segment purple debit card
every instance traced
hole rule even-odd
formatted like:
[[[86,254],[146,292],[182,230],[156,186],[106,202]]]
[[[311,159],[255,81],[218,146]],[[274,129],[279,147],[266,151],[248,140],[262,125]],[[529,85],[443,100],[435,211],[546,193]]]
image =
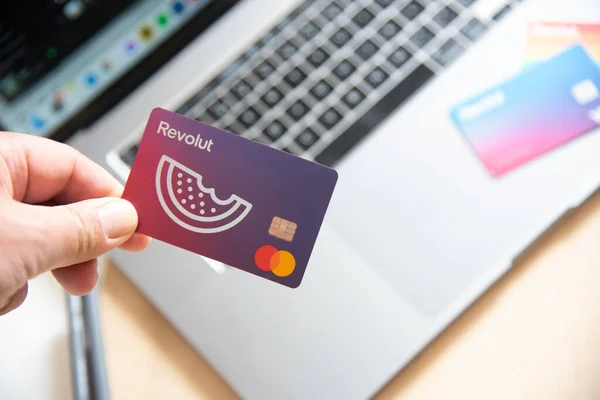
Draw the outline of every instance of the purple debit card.
[[[131,202],[139,212],[138,232],[289,287],[296,288],[301,283],[337,180],[337,174],[334,170],[157,107],[151,113],[122,197]]]

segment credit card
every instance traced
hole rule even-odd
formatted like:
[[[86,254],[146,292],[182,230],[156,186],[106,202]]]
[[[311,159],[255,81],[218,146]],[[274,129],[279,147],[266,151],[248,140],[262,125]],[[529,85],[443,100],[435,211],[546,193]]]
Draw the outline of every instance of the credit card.
[[[497,177],[546,153],[598,127],[600,123],[600,69],[580,44],[570,48],[551,59],[528,68],[519,75],[453,108],[451,112],[452,119],[469,142],[480,160],[492,176]]]
[[[590,55],[596,62],[600,64],[600,24],[586,23],[552,22],[533,22],[528,25],[525,56],[525,61],[526,65],[543,61],[555,56],[569,48],[577,44],[584,46]]]
[[[139,232],[165,242],[292,288],[298,287],[301,283],[337,180],[337,171],[160,108],[151,111],[123,196],[135,206],[139,215]]]

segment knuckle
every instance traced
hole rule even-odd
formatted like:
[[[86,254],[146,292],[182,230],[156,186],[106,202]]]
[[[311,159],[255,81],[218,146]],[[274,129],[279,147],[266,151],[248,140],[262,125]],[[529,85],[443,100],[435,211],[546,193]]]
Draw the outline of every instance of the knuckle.
[[[26,282],[25,285],[20,288],[17,292],[11,295],[5,300],[0,305],[0,316],[9,313],[23,304],[27,296],[28,292],[28,285]]]
[[[95,250],[95,233],[94,224],[79,210],[69,206],[66,206],[67,211],[68,210],[72,220],[72,226],[74,231],[72,237],[73,237],[73,241],[72,245],[75,258],[80,261]]]

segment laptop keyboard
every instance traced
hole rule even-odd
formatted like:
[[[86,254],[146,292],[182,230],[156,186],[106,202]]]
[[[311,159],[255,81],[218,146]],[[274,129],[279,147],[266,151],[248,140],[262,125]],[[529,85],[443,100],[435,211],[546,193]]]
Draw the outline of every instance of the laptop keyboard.
[[[483,19],[475,8],[479,0],[382,0],[361,1],[340,0],[308,0],[303,3],[220,74],[175,111],[181,114],[331,167],[373,130],[376,126],[427,82],[450,65],[487,32],[492,25],[507,14],[520,0],[500,0],[495,14]],[[137,151],[137,145],[133,145],[120,156],[130,166]]]

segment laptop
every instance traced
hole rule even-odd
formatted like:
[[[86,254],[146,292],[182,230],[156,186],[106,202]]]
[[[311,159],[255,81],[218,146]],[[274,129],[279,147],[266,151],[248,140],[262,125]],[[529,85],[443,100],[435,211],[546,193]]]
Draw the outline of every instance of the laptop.
[[[496,177],[490,174],[452,120],[450,110],[467,99],[522,72],[527,25],[533,21],[600,22],[600,7],[595,0],[522,0],[295,0],[189,1],[133,0],[107,3],[88,0],[22,1],[0,16],[0,123],[4,129],[45,136],[74,145],[125,183],[150,109],[160,106],[338,170],[339,180],[302,285],[292,290],[154,240],[149,250],[135,255],[117,250],[110,254],[119,267],[243,399],[362,399],[372,397],[510,267],[516,258],[566,213],[592,195],[600,182],[600,131],[593,131]]]

